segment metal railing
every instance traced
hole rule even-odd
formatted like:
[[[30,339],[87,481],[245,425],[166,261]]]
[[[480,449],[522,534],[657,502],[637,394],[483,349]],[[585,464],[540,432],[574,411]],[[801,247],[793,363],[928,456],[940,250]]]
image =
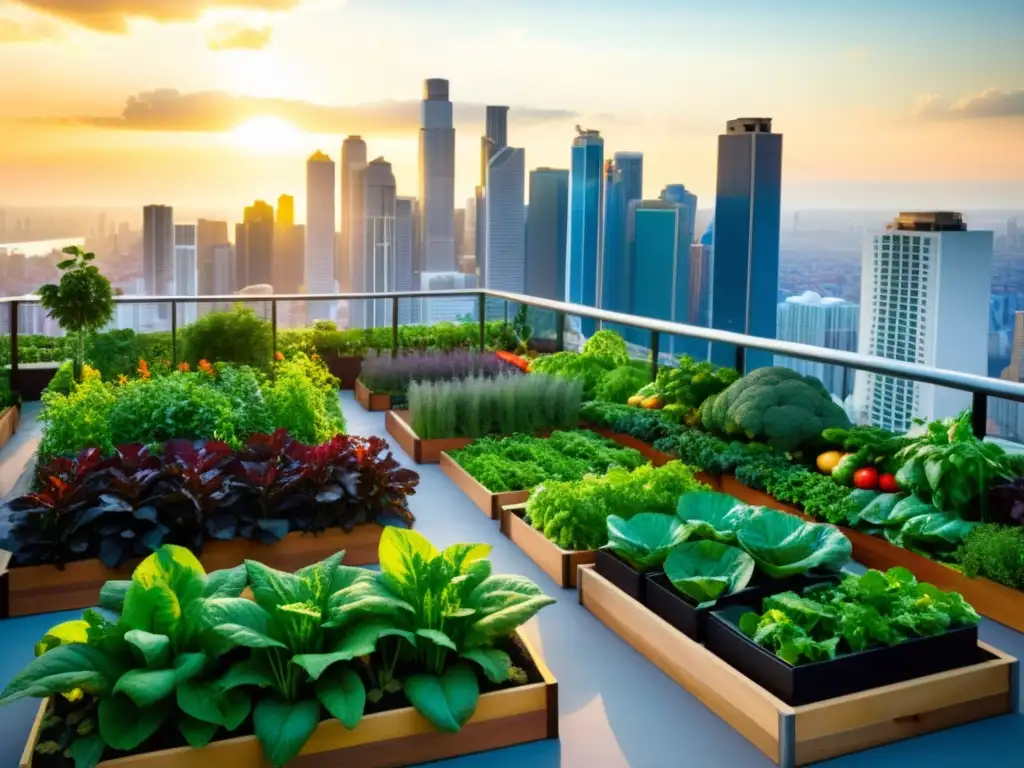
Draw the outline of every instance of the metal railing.
[[[390,300],[392,305],[392,351],[399,350],[399,302],[403,299],[428,299],[459,297],[476,298],[478,303],[480,350],[485,348],[486,300],[496,299],[554,313],[556,317],[556,347],[562,350],[566,317],[577,317],[644,330],[650,334],[652,377],[657,373],[661,334],[679,336],[734,347],[736,369],[743,373],[748,349],[887,376],[969,392],[972,397],[972,425],[976,435],[983,437],[986,432],[988,396],[1024,403],[1024,384],[879,357],[760,337],[609,311],[582,305],[489,289],[454,289],[450,290],[365,293],[299,294],[204,296],[117,296],[114,304],[164,304],[170,306],[172,354],[176,365],[177,307],[183,304],[270,304],[273,348],[277,349],[277,307],[280,302],[318,302]],[[38,304],[38,296],[0,298],[9,312],[11,344],[11,386],[15,391],[18,369],[18,309],[25,304]]]

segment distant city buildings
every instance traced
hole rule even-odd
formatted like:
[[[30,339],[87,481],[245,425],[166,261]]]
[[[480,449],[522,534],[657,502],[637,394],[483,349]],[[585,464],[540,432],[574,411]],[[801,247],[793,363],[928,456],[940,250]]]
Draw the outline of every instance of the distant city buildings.
[[[486,227],[487,182],[488,170],[491,159],[496,153],[508,146],[507,118],[509,106],[487,106],[485,117],[485,135],[481,137],[480,184],[476,187],[474,200],[475,220],[474,236],[476,263],[481,285],[486,285],[485,261],[486,247]]]
[[[414,257],[415,235],[415,223],[417,202],[415,198],[405,197],[397,197],[395,203],[394,247],[395,281],[394,290],[399,292],[419,290],[419,284],[415,282]],[[404,325],[418,322],[420,306],[419,300],[405,299],[399,301],[399,322]]]
[[[478,318],[478,300],[474,297],[442,297],[423,299],[420,322],[426,325],[431,325],[442,322],[458,322],[464,317]],[[456,272],[435,273],[425,272],[420,275],[421,280],[419,291],[437,291],[478,288],[477,276]]]
[[[352,243],[361,236],[355,230],[354,216],[361,202],[362,193],[358,188],[358,176],[365,169],[367,161],[367,147],[365,141],[359,136],[353,135],[347,137],[342,143],[339,185],[340,209],[340,247],[336,256],[336,272],[341,292],[352,292],[352,267],[350,254],[353,248],[361,249],[361,243]]]
[[[857,336],[859,324],[859,305],[833,297],[824,297],[812,291],[808,291],[798,296],[790,297],[777,305],[777,339],[844,351],[857,352]],[[775,356],[774,365],[788,367],[803,375],[812,376],[820,380],[833,395],[843,400],[853,393],[855,373],[852,369],[794,358]]]
[[[566,300],[565,280],[568,215],[569,171],[563,169],[539,168],[529,173],[529,198],[531,202],[526,225],[525,278],[525,294],[560,301]]]
[[[178,296],[197,296],[197,226],[193,224],[176,224],[174,228],[175,246],[174,277],[174,294]],[[177,322],[181,325],[194,322],[198,315],[196,302],[189,302],[177,306],[178,317]]]
[[[449,84],[447,80],[434,78],[425,81],[423,99],[421,103],[421,125],[419,139],[420,192],[418,197],[421,209],[422,225],[421,238],[422,270],[429,272],[453,272],[456,267],[454,224],[455,131],[453,125],[452,104],[449,100]]]
[[[771,118],[741,118],[727,122],[726,133],[719,135],[711,312],[711,324],[715,329],[775,339],[778,295],[781,198],[782,136],[772,132]],[[736,365],[735,349],[730,345],[712,344],[712,360],[721,366]],[[771,353],[748,350],[746,354],[746,370],[772,365]]]
[[[485,288],[518,293],[524,292],[526,259],[525,252],[525,154],[523,149],[504,146],[490,158],[487,179],[486,227],[486,252],[481,268]],[[495,300],[488,303],[488,318],[503,314],[505,301]]]
[[[395,290],[395,255],[394,251],[396,216],[396,186],[391,164],[380,157],[371,162],[358,175],[354,190],[361,191],[362,197],[353,216],[354,231],[358,236],[352,239],[353,250],[350,254],[352,273],[352,291],[358,293],[377,293]],[[391,321],[391,300],[349,301],[349,327],[367,328],[389,325]]]
[[[601,252],[603,204],[604,141],[597,130],[583,130],[577,126],[577,135],[572,146],[568,209],[566,260],[565,298],[567,302],[596,307],[601,293]],[[596,328],[596,322],[583,318],[580,328],[584,335],[591,336]]]
[[[173,292],[174,280],[174,226],[173,207],[164,205],[146,205],[143,210],[143,276],[145,296],[168,296]],[[162,319],[169,319],[169,307],[160,303],[156,311],[157,316]]]
[[[317,150],[307,161],[307,205],[305,239],[304,292],[308,294],[333,293],[337,288],[335,268],[335,165],[329,156]],[[310,302],[307,306],[307,315],[310,321],[332,319],[335,309],[330,302]]]
[[[236,291],[251,285],[273,284],[273,274],[275,233],[274,208],[264,201],[258,200],[244,209],[242,222],[237,224],[235,230],[235,267],[234,290]]]
[[[982,375],[986,372],[993,233],[989,231],[968,231],[960,213],[903,213],[883,232],[869,236],[864,246],[858,352],[895,360]],[[931,420],[955,415],[971,404],[969,393],[869,373],[857,372],[854,401],[871,423],[898,432],[908,429],[914,416]]]
[[[686,189],[685,185],[681,184],[671,184],[664,187],[660,195],[660,199],[683,205],[688,209],[690,221],[690,230],[688,234],[689,241],[693,243],[695,239],[695,231],[698,203],[698,199],[696,195]]]
[[[641,153],[631,152],[616,152],[613,160],[606,161],[604,175],[604,194],[603,235],[600,260],[601,290],[599,307],[613,311],[629,313],[633,305],[633,254],[631,250],[633,220],[630,204],[642,198],[643,157]],[[619,333],[628,333],[626,328],[618,328]]]

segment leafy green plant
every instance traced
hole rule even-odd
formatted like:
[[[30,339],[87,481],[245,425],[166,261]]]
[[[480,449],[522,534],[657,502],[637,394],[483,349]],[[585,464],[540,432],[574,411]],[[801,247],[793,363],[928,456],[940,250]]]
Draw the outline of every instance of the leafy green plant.
[[[965,574],[970,577],[982,577],[1015,589],[1024,590],[1024,527],[988,524],[980,526],[969,533],[956,554]]]
[[[684,432],[684,428],[677,423],[662,411],[638,409],[622,404],[592,401],[584,404],[581,410],[581,420],[593,425],[607,428],[614,432],[626,434],[644,442],[652,444],[661,439],[668,438]]]
[[[948,559],[977,524],[941,511],[913,494],[886,494],[859,490],[850,495],[859,507],[849,518],[850,526],[880,533],[893,544],[933,557]]]
[[[608,542],[607,520],[612,514],[627,520],[640,512],[674,513],[678,497],[686,493],[707,488],[695,478],[692,468],[673,460],[658,469],[648,464],[631,471],[621,468],[612,468],[603,476],[589,475],[578,481],[546,483],[535,490],[528,501],[527,514],[533,527],[543,532],[546,538],[566,550],[595,550]]]
[[[573,428],[578,424],[581,398],[581,384],[575,381],[544,375],[504,375],[494,378],[472,378],[443,382],[416,382],[409,386],[408,399],[413,429],[421,439],[457,437],[481,437],[488,434],[534,433],[541,430]]]
[[[607,518],[608,542],[602,549],[609,549],[640,572],[647,572],[661,567],[669,553],[675,546],[685,541],[689,530],[674,516],[661,513],[639,513],[628,520],[612,514]]]
[[[91,335],[86,344],[85,355],[86,361],[99,372],[105,381],[112,381],[123,375],[128,376],[134,373],[140,359],[151,360],[170,358],[169,346],[166,353],[154,355],[152,349],[143,351],[139,336],[132,329],[115,329],[106,332]]]
[[[739,618],[740,629],[758,644],[770,649],[791,665],[835,658],[838,652],[856,652],[880,645],[896,645],[912,638],[939,635],[954,627],[976,625],[981,618],[959,593],[942,591],[932,585],[918,582],[907,569],[893,568],[884,573],[872,569],[860,576],[847,576],[837,586],[819,585],[806,589],[802,596],[790,591],[766,598],[763,604],[764,614],[748,613]]]
[[[621,365],[604,375],[595,388],[595,398],[600,401],[625,404],[629,398],[650,381],[650,374],[631,365]]]
[[[778,456],[766,456],[737,467],[735,471],[738,480],[751,487],[766,492],[778,501],[798,507],[809,516],[836,524],[847,523],[858,509],[853,490],[837,484],[829,477],[797,465],[791,465],[779,460]]]
[[[556,431],[545,439],[522,434],[501,438],[486,437],[475,441],[465,448],[449,453],[452,459],[489,490],[494,493],[530,489],[548,480],[577,480],[589,473],[601,474],[612,466],[621,466],[632,469],[643,465],[647,461],[637,450],[627,448],[588,430]]]
[[[345,423],[337,393],[338,380],[332,376],[320,360],[314,360],[300,353],[274,364],[274,377],[264,386],[263,393],[269,412],[273,414],[274,426],[285,429],[296,439],[308,443],[322,443],[345,430]]]
[[[627,346],[623,338],[614,331],[606,329],[598,331],[584,343],[581,352],[582,356],[601,358],[609,361],[615,366],[625,365],[629,360]]]
[[[861,425],[857,425],[848,429],[842,428],[826,429],[821,437],[828,443],[839,447],[847,453],[831,473],[833,481],[845,486],[852,486],[854,473],[861,468],[869,466],[877,467],[879,472],[893,474],[900,467],[895,457],[898,452],[912,441],[904,435],[897,435],[880,427]]]
[[[538,357],[531,362],[530,372],[581,380],[583,384],[583,397],[588,400],[593,398],[598,386],[606,375],[617,367],[616,362],[608,358],[594,355],[584,355],[573,352],[565,351]]]
[[[680,406],[686,411],[699,408],[706,399],[724,390],[739,378],[738,372],[733,369],[717,367],[707,361],[697,361],[687,355],[680,358],[677,365],[660,367],[655,383],[655,389],[662,398],[666,405],[675,404]]]
[[[739,529],[746,523],[753,509],[729,495],[713,491],[695,491],[679,497],[676,509],[677,516],[686,525],[688,538],[712,540],[728,544],[735,543]]]
[[[83,365],[86,336],[102,328],[114,316],[113,291],[109,281],[93,263],[96,254],[85,251],[78,246],[68,246],[61,251],[71,257],[56,264],[62,274],[59,283],[40,286],[38,292],[40,303],[63,330],[74,337],[76,379],[80,379]]]
[[[44,395],[48,394],[52,395],[57,394],[66,396],[70,394],[73,388],[76,383],[75,378],[74,365],[72,361],[64,361],[58,368],[54,376],[43,391]]]
[[[704,608],[714,604],[719,598],[741,590],[749,584],[755,569],[754,559],[741,549],[716,541],[705,540],[682,543],[670,551],[665,561],[665,575],[677,590],[698,604],[698,608]]]
[[[183,343],[183,358],[193,367],[197,367],[202,359],[211,363],[226,362],[268,370],[274,355],[271,324],[257,315],[253,309],[240,303],[230,311],[209,313],[183,328],[179,334]]]
[[[816,569],[837,571],[851,560],[852,544],[844,534],[832,525],[805,522],[793,515],[766,508],[757,508],[747,518],[737,532],[737,544],[753,557],[759,569],[775,578],[783,578]]]

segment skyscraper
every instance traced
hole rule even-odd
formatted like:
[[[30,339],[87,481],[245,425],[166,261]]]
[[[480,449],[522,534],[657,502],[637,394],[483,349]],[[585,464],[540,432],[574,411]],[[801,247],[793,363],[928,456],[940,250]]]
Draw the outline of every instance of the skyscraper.
[[[394,248],[395,278],[394,291],[414,291],[413,247],[414,243],[414,223],[416,202],[415,198],[397,197],[395,203]],[[419,300],[405,299],[399,301],[399,322],[404,325],[414,322],[414,306]]]
[[[566,301],[596,307],[601,291],[601,273],[603,193],[602,181],[604,142],[597,130],[581,130],[577,125],[577,137],[573,140],[571,169],[569,181],[569,206],[567,232],[565,289]],[[586,335],[591,335],[596,327],[595,321],[584,319],[581,323],[581,330]]]
[[[688,314],[686,319],[680,322],[703,327],[710,327],[710,290],[712,273],[711,264],[711,246],[699,243],[695,243],[690,245],[690,299],[688,303]],[[707,348],[701,357],[707,360]]]
[[[330,293],[336,291],[335,260],[335,165],[329,156],[317,150],[307,161],[307,206],[305,240],[305,292],[309,294]],[[331,319],[334,310],[329,302],[316,302],[307,306],[307,315],[311,321],[319,319]]]
[[[519,293],[524,292],[525,264],[525,153],[523,149],[505,146],[491,157],[487,177],[486,236],[486,253],[482,272],[486,277],[485,287],[497,290]],[[504,301],[488,302],[488,316],[504,311]]]
[[[174,226],[175,250],[174,273],[174,294],[178,296],[197,296],[197,246],[196,242],[197,228],[196,224],[180,224]],[[197,303],[186,303],[178,306],[178,323],[187,324],[194,322],[197,317]]]
[[[567,235],[569,171],[560,169],[539,168],[530,172],[530,208],[527,221],[525,276],[525,294],[560,301],[565,300],[566,253]]]
[[[143,276],[145,293],[149,296],[162,296],[171,295],[174,284],[174,235],[173,208],[165,205],[147,205],[143,211]],[[169,318],[169,309],[160,305],[158,312],[160,318]]]
[[[696,195],[686,189],[685,185],[681,184],[671,184],[664,187],[660,195],[660,199],[684,205],[688,208],[690,216],[690,223],[689,242],[694,242],[695,231],[694,230],[697,212],[698,199]]]
[[[263,200],[256,200],[253,205],[245,208],[242,223],[236,224],[235,239],[235,271],[234,290],[237,291],[249,286],[273,284],[274,246],[274,208]]]
[[[391,164],[379,157],[371,162],[359,174],[354,189],[361,190],[363,199],[354,221],[354,231],[360,235],[360,243],[353,242],[359,250],[351,252],[352,278],[353,292],[373,293],[395,290],[395,255],[394,250],[396,207],[396,186]],[[388,325],[391,318],[391,300],[370,300],[350,302],[349,313],[350,326],[364,328]]]
[[[477,226],[475,232],[475,253],[480,279],[480,285],[485,285],[486,221],[487,187],[487,177],[490,160],[496,153],[508,145],[507,116],[509,108],[505,106],[486,106],[485,133],[481,138],[481,166],[480,183],[475,190],[475,205]]]
[[[455,135],[452,118],[452,105],[449,99],[449,84],[446,79],[427,79],[424,84],[424,98],[421,104],[421,127],[419,137],[419,198],[422,220],[422,263],[421,268],[425,271],[445,272],[456,269],[454,230],[454,157]]]
[[[634,255],[627,244],[631,234],[628,230],[632,223],[629,213],[630,203],[642,199],[643,154],[635,152],[619,152],[614,155],[614,160],[605,162],[604,232],[602,249],[600,306],[605,309],[627,313],[633,312],[631,287]],[[640,338],[632,339],[637,343],[646,343],[647,335],[639,331]],[[628,328],[613,328],[628,336],[635,335]]]
[[[843,351],[856,351],[859,320],[859,306],[839,298],[823,297],[814,291],[806,291],[798,296],[790,296],[785,301],[778,304],[778,339]],[[853,393],[854,371],[844,367],[775,355],[774,365],[789,367],[799,373],[819,379],[831,393],[842,400]]]
[[[712,326],[717,329],[775,339],[777,318],[782,150],[782,136],[772,132],[771,118],[741,118],[727,122],[726,133],[719,136],[711,313]],[[712,361],[730,367],[735,364],[735,350],[731,345],[713,344]],[[746,370],[772,365],[771,353],[748,350],[746,357]]]
[[[287,294],[299,293],[303,278],[303,269],[304,227],[294,225],[294,198],[289,195],[281,195],[278,199],[277,213],[273,236],[272,284],[276,293]]]
[[[689,313],[690,287],[689,248],[689,211],[684,205],[662,200],[640,200],[630,202],[628,213],[631,223],[629,248],[635,255],[635,267],[631,276],[629,301],[639,316],[684,323]],[[706,345],[697,340],[678,337],[671,337],[662,341],[662,349],[673,354],[690,354],[697,358]],[[649,344],[649,333],[636,329],[630,329],[629,336],[634,343],[645,345]]]
[[[283,194],[278,197],[276,225],[284,227],[290,227],[295,225],[294,210],[294,196]]]
[[[357,237],[354,231],[353,216],[357,201],[362,196],[354,189],[357,175],[367,166],[367,148],[364,140],[358,134],[347,137],[342,143],[339,186],[341,247],[336,255],[336,271],[342,292],[352,291],[351,281],[352,269],[349,254],[353,247],[352,238]]]
[[[979,375],[987,374],[987,345],[993,240],[992,231],[968,231],[959,213],[931,213],[902,213],[884,232],[867,237],[863,257],[858,349],[859,353]],[[895,431],[907,430],[914,415],[930,420],[951,416],[972,405],[969,393],[873,374],[857,372],[854,401],[871,423]]]
[[[196,227],[197,295],[217,295],[222,292],[216,289],[214,247],[229,243],[227,222],[198,219]],[[204,304],[199,307],[199,315],[204,314],[211,305]],[[231,283],[225,286],[227,294],[231,292]]]

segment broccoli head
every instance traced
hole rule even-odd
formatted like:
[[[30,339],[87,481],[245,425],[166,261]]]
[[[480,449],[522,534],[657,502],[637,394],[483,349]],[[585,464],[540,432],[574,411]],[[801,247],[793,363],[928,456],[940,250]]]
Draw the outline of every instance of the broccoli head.
[[[764,442],[776,449],[792,452],[813,448],[821,444],[821,431],[830,428],[847,428],[851,426],[845,411],[835,403],[822,383],[813,377],[803,376],[787,368],[769,367],[757,370],[733,383],[723,391],[705,401],[700,410],[701,425],[707,430],[727,435],[744,435],[749,439]]]

